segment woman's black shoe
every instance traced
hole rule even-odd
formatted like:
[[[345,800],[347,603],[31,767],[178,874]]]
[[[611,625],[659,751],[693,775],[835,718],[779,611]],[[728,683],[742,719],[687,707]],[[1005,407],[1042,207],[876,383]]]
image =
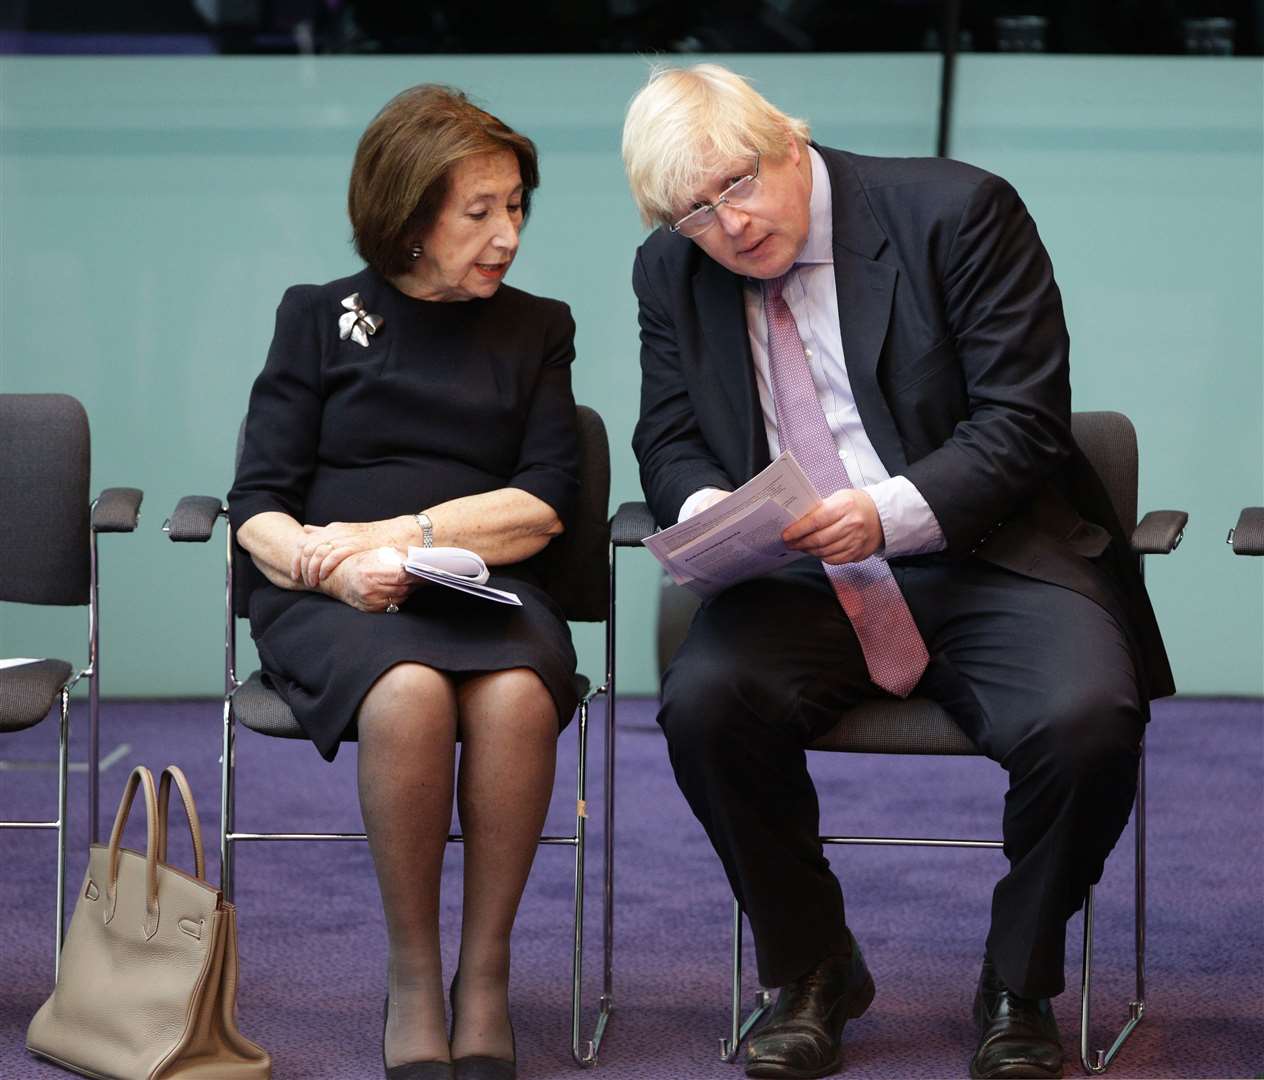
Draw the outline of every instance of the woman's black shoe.
[[[383,1063],[386,1080],[453,1080],[454,1074],[453,1063],[441,1060],[429,1060],[409,1062],[393,1066],[387,1066],[385,1055],[385,1030],[388,1017],[389,997],[384,1001],[383,1020]]]
[[[453,1059],[452,1063],[454,1080],[516,1080],[516,1059],[509,1060],[480,1055],[471,1055]]]
[[[513,1057],[509,1060],[483,1055],[468,1055],[452,1059],[454,1080],[516,1080],[516,1042],[511,1024],[511,1041]],[[456,1022],[455,993],[459,979],[459,971],[454,975],[449,992],[452,1016],[450,1036],[454,1034]]]

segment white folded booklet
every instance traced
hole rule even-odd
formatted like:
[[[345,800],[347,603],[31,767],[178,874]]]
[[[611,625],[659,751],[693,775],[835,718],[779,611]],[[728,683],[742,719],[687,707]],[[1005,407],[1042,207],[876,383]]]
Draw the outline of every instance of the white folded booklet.
[[[409,547],[404,566],[407,571],[426,580],[500,603],[521,606],[522,602],[515,593],[485,585],[489,577],[489,571],[483,559],[476,553],[467,549],[452,547]]]
[[[780,536],[787,526],[821,503],[821,497],[790,451],[783,451],[776,460],[744,485],[696,515],[643,539],[642,543],[667,570],[675,582],[706,598],[740,581],[772,572],[800,555],[786,546]]]

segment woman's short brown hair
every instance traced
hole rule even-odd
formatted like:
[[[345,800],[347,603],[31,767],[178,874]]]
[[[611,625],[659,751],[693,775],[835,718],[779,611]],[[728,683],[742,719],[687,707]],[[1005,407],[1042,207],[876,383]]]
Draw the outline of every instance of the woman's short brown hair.
[[[523,189],[522,202],[524,221],[529,212],[531,195],[539,183],[538,160],[533,142],[469,101],[463,92],[443,85],[423,84],[401,92],[378,113],[360,138],[351,172],[347,203],[356,250],[367,263],[386,277],[404,273],[410,265],[407,248],[431,228],[447,193],[452,169],[462,160],[479,154],[509,151],[517,158]]]

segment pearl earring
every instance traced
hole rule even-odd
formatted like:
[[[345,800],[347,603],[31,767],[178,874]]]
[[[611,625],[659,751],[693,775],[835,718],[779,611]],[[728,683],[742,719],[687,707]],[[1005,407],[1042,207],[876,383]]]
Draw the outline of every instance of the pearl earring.
[[[408,253],[410,260],[415,261],[419,258],[422,253],[422,246],[419,244],[415,244],[409,249]]]

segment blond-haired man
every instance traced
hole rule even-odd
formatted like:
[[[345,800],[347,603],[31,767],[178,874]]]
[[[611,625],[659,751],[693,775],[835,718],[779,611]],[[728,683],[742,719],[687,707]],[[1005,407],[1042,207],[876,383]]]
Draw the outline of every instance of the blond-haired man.
[[[823,1077],[841,1066],[843,1024],[869,1007],[874,984],[845,921],[842,894],[818,843],[818,804],[803,752],[851,703],[884,694],[938,699],[982,750],[1005,767],[1012,782],[1002,818],[1009,871],[996,886],[974,1012],[980,1031],[972,1076],[1060,1076],[1062,1053],[1048,998],[1062,991],[1065,921],[1081,904],[1129,816],[1147,699],[1173,691],[1159,631],[1107,501],[1071,438],[1067,335],[1059,292],[1034,224],[1013,188],[1000,178],[952,160],[868,158],[812,144],[806,123],[785,115],[730,70],[702,65],[656,71],[628,108],[622,150],[633,195],[652,234],[637,251],[633,274],[641,327],[642,401],[634,443],[647,500],[661,525],[685,519],[749,478],[782,449],[791,448],[825,499],[783,535],[803,557],[785,571],[731,588],[704,605],[663,679],[661,720],[678,783],[708,835],[753,928],[761,982],[782,989],[768,1021],[747,1047],[750,1077]]]

